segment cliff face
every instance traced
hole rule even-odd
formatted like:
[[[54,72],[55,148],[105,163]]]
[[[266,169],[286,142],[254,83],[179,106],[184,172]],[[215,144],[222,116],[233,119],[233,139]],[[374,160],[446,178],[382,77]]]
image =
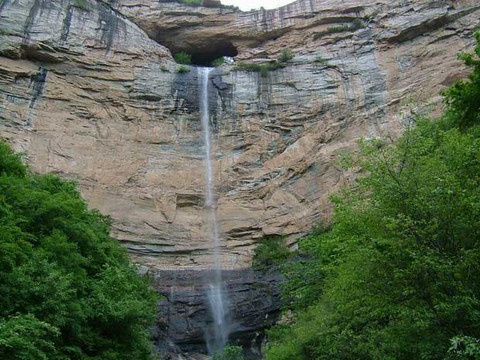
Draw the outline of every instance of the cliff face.
[[[247,271],[257,239],[270,235],[286,235],[292,241],[329,215],[328,196],[348,181],[350,174],[342,172],[336,164],[340,153],[353,148],[360,137],[397,136],[411,117],[411,109],[439,108],[439,91],[461,76],[464,70],[455,55],[471,48],[473,31],[480,23],[480,6],[476,0],[369,1],[301,0],[277,10],[244,13],[227,9],[189,7],[149,0],[118,0],[112,5],[92,0],[4,0],[0,2],[0,136],[24,152],[32,168],[41,173],[52,172],[77,181],[90,205],[113,218],[112,235],[127,247],[132,257],[157,277],[159,286],[173,305],[169,306],[170,334],[179,342],[201,341],[201,329],[206,321],[200,280],[196,288],[185,279],[193,271],[199,274],[212,266],[212,250],[203,209],[204,174],[201,130],[198,112],[198,88],[195,68],[184,74],[178,73],[169,51],[189,51],[201,61],[221,55],[238,53],[238,59],[260,62],[276,58],[283,48],[290,48],[295,56],[285,67],[264,75],[224,66],[214,71],[209,92],[213,120],[218,211],[224,245],[221,250],[224,268],[231,270],[231,292],[245,304],[255,298],[260,302],[256,309],[245,305],[240,316],[250,320],[237,327],[239,333],[262,325],[252,320],[257,311],[274,314],[278,306],[278,295],[269,288],[255,290],[250,297],[242,291],[256,277]],[[270,285],[273,280],[267,277],[257,280]]]

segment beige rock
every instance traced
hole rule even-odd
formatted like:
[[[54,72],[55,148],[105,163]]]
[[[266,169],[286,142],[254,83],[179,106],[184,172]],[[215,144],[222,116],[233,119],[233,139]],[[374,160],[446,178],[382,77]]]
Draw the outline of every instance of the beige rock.
[[[72,6],[69,1],[24,1],[5,1],[0,8],[0,136],[28,154],[28,162],[38,173],[52,172],[77,181],[89,205],[113,217],[112,235],[125,245],[134,259],[154,270],[183,269],[204,269],[213,266],[211,241],[203,207],[204,177],[201,129],[198,112],[198,88],[195,69],[186,74],[179,74],[167,48],[197,52],[219,51],[230,45],[240,53],[236,58],[251,61],[276,58],[283,48],[290,47],[295,57],[286,67],[269,73],[267,77],[225,66],[214,71],[210,88],[219,219],[223,242],[221,253],[225,269],[248,268],[257,240],[267,235],[286,235],[291,243],[317,223],[331,217],[328,196],[349,182],[355,174],[345,173],[336,165],[340,154],[355,148],[359,137],[397,136],[411,116],[411,111],[438,110],[441,102],[438,92],[466,73],[456,57],[458,52],[472,50],[474,29],[479,25],[480,7],[477,1],[300,0],[277,10],[242,13],[228,9],[187,7],[150,0],[118,0],[114,8],[89,0],[87,10]],[[329,28],[344,25],[353,26],[355,18],[363,20],[363,26],[334,34]]]

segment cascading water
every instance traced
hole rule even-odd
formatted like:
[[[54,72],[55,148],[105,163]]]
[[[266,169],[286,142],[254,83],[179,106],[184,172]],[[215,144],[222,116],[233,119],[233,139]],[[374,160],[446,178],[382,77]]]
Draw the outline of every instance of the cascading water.
[[[207,295],[213,320],[212,327],[206,331],[207,345],[210,353],[222,352],[228,341],[229,332],[228,315],[228,307],[226,295],[222,283],[220,252],[220,240],[217,217],[216,204],[213,188],[213,170],[211,148],[210,125],[209,96],[208,90],[209,76],[212,68],[198,68],[198,71],[201,120],[204,144],[206,185],[205,192],[205,204],[207,215],[207,222],[209,229],[208,233],[212,236],[214,263],[213,275],[208,287]]]

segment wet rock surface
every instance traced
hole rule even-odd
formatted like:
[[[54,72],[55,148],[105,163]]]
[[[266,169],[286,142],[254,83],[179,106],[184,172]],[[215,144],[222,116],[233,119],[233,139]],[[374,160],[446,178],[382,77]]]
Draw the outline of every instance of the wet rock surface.
[[[190,271],[157,271],[154,276],[157,287],[164,298],[160,304],[161,319],[165,322],[159,326],[167,333],[167,338],[171,340],[185,352],[205,352],[206,333],[212,321],[206,296],[209,285],[214,275],[212,271]],[[281,305],[279,287],[283,277],[276,272],[260,272],[249,269],[224,271],[221,273],[228,304],[228,312],[231,325],[231,334],[230,339],[233,343],[242,345],[253,352],[259,351],[265,328],[271,326],[277,319]]]

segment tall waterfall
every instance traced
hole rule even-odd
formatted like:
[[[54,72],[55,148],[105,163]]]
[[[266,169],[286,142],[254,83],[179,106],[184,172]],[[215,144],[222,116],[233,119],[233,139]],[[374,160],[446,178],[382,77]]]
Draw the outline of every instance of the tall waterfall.
[[[208,90],[209,76],[212,68],[198,68],[200,107],[202,129],[204,144],[205,161],[204,161],[206,181],[205,196],[205,203],[209,233],[212,239],[214,262],[214,270],[212,273],[212,277],[209,281],[207,294],[213,322],[211,328],[206,330],[207,345],[210,353],[222,352],[228,341],[229,332],[228,315],[228,306],[226,296],[222,282],[220,251],[220,239],[217,215],[216,202],[213,186],[214,177],[213,172],[210,127],[209,94]]]

